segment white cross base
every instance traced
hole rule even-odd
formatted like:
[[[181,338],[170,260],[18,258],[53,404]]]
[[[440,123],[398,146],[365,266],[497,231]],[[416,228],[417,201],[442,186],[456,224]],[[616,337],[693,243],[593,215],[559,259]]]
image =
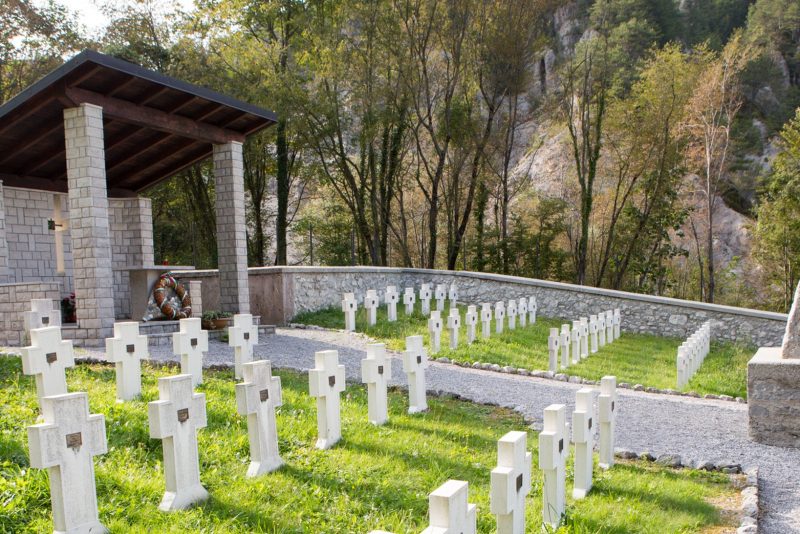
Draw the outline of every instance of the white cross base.
[[[368,344],[366,357],[361,362],[362,382],[368,384],[368,417],[370,422],[375,425],[384,425],[388,420],[388,403],[387,388],[391,375],[391,360],[387,357],[384,343]]]
[[[532,455],[526,448],[527,432],[510,431],[498,441],[498,466],[491,471],[491,512],[497,516],[497,534],[525,534],[525,508],[526,496],[531,492],[531,471]]]
[[[458,348],[459,331],[461,323],[460,312],[457,307],[451,307],[449,313],[447,324],[449,332],[450,344],[450,349],[454,350]]]
[[[564,513],[566,500],[565,489],[565,462],[569,452],[568,437],[568,428],[565,417],[566,407],[562,404],[553,404],[544,409],[544,429],[539,435],[539,466],[544,476],[544,483],[542,491],[543,499],[543,523],[555,529],[559,526]]]
[[[89,414],[88,393],[81,392],[46,397],[42,399],[41,405],[44,422],[27,428],[31,468],[48,469],[52,512],[55,533],[104,533],[108,530],[100,523],[98,514],[93,456],[107,453],[107,443],[104,416],[100,414]]]
[[[188,374],[192,376],[192,385],[196,386],[203,383],[203,361],[204,353],[208,351],[208,332],[202,329],[200,318],[188,318],[179,320],[180,331],[173,334],[173,352],[181,356],[181,374]]]
[[[591,388],[581,388],[576,394],[576,405],[572,421],[572,441],[575,445],[574,483],[573,494],[573,499],[583,499],[592,488],[594,435],[596,424],[594,401],[595,391]]]
[[[561,358],[561,367],[565,369],[569,367],[570,363],[570,332],[569,325],[562,325],[560,336]]]
[[[342,302],[342,310],[345,316],[345,331],[355,331],[355,320],[357,308],[357,302],[354,293],[345,293]]]
[[[317,416],[318,438],[315,446],[319,449],[329,449],[341,439],[340,393],[345,390],[345,366],[338,363],[338,351],[333,350],[315,352],[315,368],[309,370],[309,383],[310,395],[317,398]]]
[[[609,310],[605,312],[606,314],[605,322],[606,328],[606,339],[607,343],[611,343],[615,340],[614,331],[614,318],[612,310]]]
[[[199,461],[197,442],[197,430],[207,426],[205,394],[193,392],[193,377],[187,373],[158,379],[159,400],[148,403],[148,411],[150,438],[162,440],[164,473],[166,481],[166,490],[158,509],[164,511],[182,510],[207,499],[209,494],[200,482]]]
[[[42,398],[49,396],[67,394],[67,389],[65,369],[74,366],[74,355],[72,342],[61,340],[61,328],[56,326],[31,330],[31,346],[21,349],[23,374],[34,375],[36,379],[37,394],[41,405]]]
[[[614,465],[614,441],[617,393],[616,390],[616,376],[606,376],[601,379],[601,390],[598,400],[599,442],[599,464],[601,468],[608,469]]]
[[[421,532],[424,534],[475,534],[477,529],[476,505],[468,503],[468,483],[464,481],[449,480],[429,494],[429,508],[430,526]]]
[[[408,413],[412,414],[422,412],[427,410],[425,371],[429,366],[428,358],[423,346],[423,340],[422,336],[410,336],[406,338],[406,349],[403,353],[403,370],[407,374],[409,398],[409,406]]]
[[[515,330],[516,326],[517,309],[515,300],[509,300],[506,308],[507,312],[509,330]]]
[[[242,364],[244,381],[235,387],[238,414],[247,417],[251,463],[247,471],[247,477],[256,477],[276,470],[284,463],[279,453],[275,408],[282,405],[281,377],[272,377],[271,362],[266,359]]]
[[[528,314],[528,307],[526,298],[520,298],[518,301],[517,310],[519,322],[520,327],[524,328],[526,325]]]
[[[415,300],[415,296],[414,289],[410,287],[406,288],[403,296],[403,302],[405,306],[405,315],[412,315],[414,311]]]
[[[385,293],[385,302],[387,306],[387,317],[389,322],[393,322],[397,320],[397,312],[396,312],[399,295],[397,291],[395,286],[388,286]]]
[[[528,304],[529,324],[536,324],[537,306],[537,302],[536,297],[532,296],[528,298]]]
[[[596,315],[590,315],[589,322],[589,332],[590,336],[591,346],[590,352],[593,354],[598,351],[598,321]]]
[[[474,341],[476,336],[476,328],[478,317],[477,307],[474,305],[469,305],[465,317],[466,329],[467,343],[471,345]]]
[[[597,317],[597,321],[598,337],[599,347],[604,347],[606,344],[606,335],[605,314],[601,312]]]
[[[572,347],[571,349],[572,363],[575,364],[579,363],[581,358],[580,351],[580,321],[572,321],[571,337]]]
[[[621,309],[617,308],[613,310],[613,315],[614,337],[615,339],[619,339],[621,336]]]
[[[134,399],[141,394],[141,360],[149,357],[148,340],[146,335],[139,335],[139,322],[129,321],[131,322],[118,322],[114,324],[114,337],[106,339],[106,355],[109,362],[114,362],[116,367],[116,382],[117,400],[121,402]]]
[[[495,304],[494,316],[495,318],[495,330],[498,335],[503,333],[505,314],[506,314],[504,302],[500,301]]]
[[[234,372],[236,380],[242,378],[242,365],[253,361],[253,354],[254,346],[258,344],[258,326],[254,324],[252,314],[236,314],[233,318],[233,326],[228,327],[229,346],[234,347]]]
[[[579,323],[580,321],[580,332],[581,342],[580,355],[582,359],[588,358],[589,354],[589,332],[588,319],[585,317],[581,317]]]

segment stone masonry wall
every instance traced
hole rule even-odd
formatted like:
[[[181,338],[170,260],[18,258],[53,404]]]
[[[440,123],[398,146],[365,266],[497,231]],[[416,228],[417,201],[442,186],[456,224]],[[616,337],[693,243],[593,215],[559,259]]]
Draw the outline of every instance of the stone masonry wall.
[[[376,289],[382,299],[387,285],[396,285],[401,295],[405,287],[414,287],[417,294],[422,283],[457,283],[460,300],[471,305],[532,295],[537,297],[540,315],[571,320],[607,309],[620,308],[623,315],[623,331],[686,338],[707,320],[711,320],[714,339],[750,343],[760,346],[780,346],[788,316],[782,314],[617,291],[502,275],[454,271],[361,267],[269,267],[249,269],[249,281],[252,313],[262,316],[262,324],[284,324],[299,313],[340,306],[343,292],[355,292],[360,303],[368,289]],[[216,271],[196,271],[182,274],[183,279],[203,280],[203,300],[207,309],[213,309],[220,296]]]
[[[109,218],[112,252],[112,264],[114,281],[115,315],[116,319],[129,318],[131,302],[129,272],[125,269],[134,266],[149,266],[154,264],[153,237],[151,203],[149,198],[135,198],[109,199]]]
[[[60,284],[64,293],[72,292],[72,259],[70,233],[66,228],[61,236],[64,247],[64,272],[57,271],[55,232],[47,228],[47,221],[54,218],[54,207],[57,196],[61,200],[63,218],[67,218],[66,208],[67,204],[65,194],[8,187],[4,187],[2,193],[5,215],[5,234],[8,245],[8,283],[37,282],[56,282]]]
[[[0,284],[0,346],[6,345],[19,346],[23,337],[23,312],[30,309],[30,300],[48,298],[55,301],[54,307],[58,308],[61,291],[59,283],[55,282],[29,282],[31,283],[8,284]]]
[[[8,245],[6,237],[5,224],[5,206],[3,188],[3,182],[0,180],[0,284],[8,283]]]

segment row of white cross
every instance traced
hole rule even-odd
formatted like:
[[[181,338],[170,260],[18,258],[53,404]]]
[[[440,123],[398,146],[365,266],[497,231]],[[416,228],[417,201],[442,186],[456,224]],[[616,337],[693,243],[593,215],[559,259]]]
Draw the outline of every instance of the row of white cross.
[[[432,296],[430,284],[422,284],[419,293],[423,314],[427,316],[430,312],[430,301],[434,295],[437,303],[436,309],[441,313],[445,308],[445,300],[449,299],[451,308],[456,306],[458,295],[457,287],[454,283],[449,286],[442,284],[438,284]],[[355,317],[358,307],[358,303],[354,293],[345,293],[342,302],[342,310],[345,314],[345,331],[355,331]],[[369,326],[374,326],[377,321],[377,309],[380,305],[380,298],[376,290],[369,289],[366,294],[362,303],[367,312]],[[389,322],[397,321],[397,307],[399,296],[396,286],[387,286],[384,296],[384,302],[387,307],[387,318]],[[403,295],[403,301],[406,315],[413,314],[416,301],[415,289],[407,286]]]
[[[621,335],[621,312],[618,308],[613,310],[609,310],[596,315],[592,315],[588,318],[584,317],[572,322],[572,327],[568,324],[563,324],[560,331],[556,328],[551,328],[548,340],[549,364],[549,371],[556,372],[559,368],[559,362],[562,369],[568,368],[571,364],[575,364],[595,353],[602,347],[618,339]]]
[[[31,346],[22,349],[23,373],[35,375],[43,422],[28,427],[31,467],[49,469],[54,526],[56,532],[106,532],[99,521],[92,456],[107,452],[107,445],[104,415],[89,413],[88,396],[86,392],[68,393],[65,370],[75,364],[72,342],[62,340],[60,326],[30,329]],[[181,357],[182,374],[159,379],[159,400],[148,404],[151,438],[162,440],[166,490],[160,506],[162,510],[181,509],[207,498],[208,494],[200,483],[196,431],[206,426],[205,395],[193,393],[194,385],[202,382],[202,357],[208,346],[207,332],[200,329],[200,319],[181,320],[179,332],[173,335],[173,348]],[[234,325],[228,328],[230,345],[235,349],[237,374],[244,376],[244,382],[236,385],[237,406],[240,414],[248,417],[252,461],[247,475],[253,476],[275,469],[282,464],[278,454],[274,407],[281,404],[280,378],[271,376],[270,361],[252,362],[252,350],[258,339],[258,330],[249,313],[234,316]],[[114,338],[106,339],[107,359],[116,364],[117,399],[123,402],[141,394],[141,359],[149,357],[147,336],[139,335],[138,322],[123,322],[114,324]]]
[[[576,405],[572,417],[572,442],[575,446],[573,499],[585,498],[593,486],[594,448],[595,430],[599,427],[599,466],[607,470],[615,464],[613,450],[616,413],[616,376],[606,376],[601,381],[600,394],[590,388],[583,388],[577,392]],[[525,530],[525,514],[526,498],[532,489],[531,471],[532,455],[527,449],[527,432],[511,431],[498,441],[498,465],[491,471],[490,486],[490,510],[496,517],[498,534],[523,534]],[[564,515],[566,502],[566,460],[569,454],[570,425],[566,422],[566,405],[554,404],[544,409],[544,429],[539,435],[539,467],[543,474],[543,504],[542,515],[543,523],[554,530],[558,528]],[[429,525],[422,534],[474,534],[477,530],[477,506],[468,501],[468,482],[459,480],[450,480],[429,494]],[[369,534],[392,534],[385,531],[373,530]]]
[[[676,360],[677,368],[677,385],[678,389],[684,388],[699,369],[710,350],[711,332],[711,324],[708,320],[684,342],[679,346]]]

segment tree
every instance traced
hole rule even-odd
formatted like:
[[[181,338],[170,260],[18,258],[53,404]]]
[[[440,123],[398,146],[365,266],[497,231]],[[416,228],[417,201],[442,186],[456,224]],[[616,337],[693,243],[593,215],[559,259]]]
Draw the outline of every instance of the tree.
[[[704,203],[706,283],[703,297],[708,302],[714,302],[716,268],[714,250],[714,216],[722,186],[725,182],[730,162],[731,132],[736,116],[743,104],[739,85],[739,77],[751,56],[751,48],[743,39],[741,33],[737,33],[728,43],[719,55],[707,51],[699,53],[710,54],[707,68],[700,76],[688,104],[684,128],[689,140],[687,158],[689,164],[699,177],[699,193]]]
[[[778,287],[778,298],[774,306],[787,312],[791,304],[794,291],[800,279],[800,107],[793,120],[787,123],[782,130],[780,143],[781,151],[776,158],[772,173],[769,177],[763,200],[757,211],[757,224],[755,228],[755,254],[765,273],[769,285],[767,289]]]

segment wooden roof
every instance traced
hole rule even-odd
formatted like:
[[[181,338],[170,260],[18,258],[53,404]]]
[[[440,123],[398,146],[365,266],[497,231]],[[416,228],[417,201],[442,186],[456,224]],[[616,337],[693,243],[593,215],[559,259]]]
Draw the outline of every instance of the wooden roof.
[[[274,113],[207,89],[154,72],[128,62],[93,51],[84,51],[28,88],[0,107],[0,179],[8,186],[67,192],[63,110],[86,102],[103,106],[107,184],[110,196],[132,195],[212,155],[213,144],[244,140],[247,136],[271,125],[276,121]]]

